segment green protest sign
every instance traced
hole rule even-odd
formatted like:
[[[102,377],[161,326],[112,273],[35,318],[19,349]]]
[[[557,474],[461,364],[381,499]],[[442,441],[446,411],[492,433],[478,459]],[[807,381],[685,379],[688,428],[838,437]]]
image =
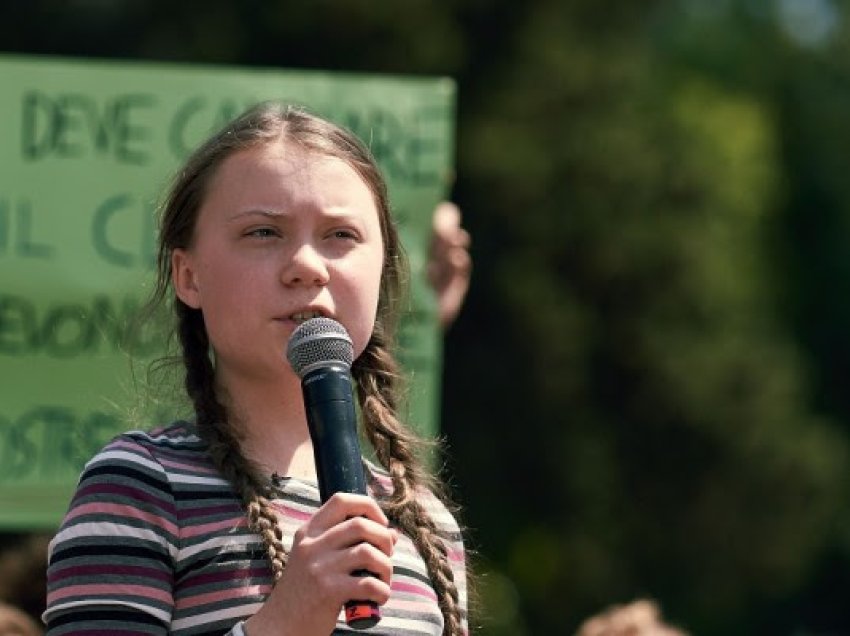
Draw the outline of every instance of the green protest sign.
[[[411,307],[401,326],[401,359],[409,374],[409,419],[425,436],[436,433],[440,339],[435,302],[424,276],[432,210],[448,191],[453,153],[454,86],[448,79],[415,78],[7,56],[0,58],[0,322],[0,527],[47,528],[60,520],[83,464],[113,435],[128,428],[153,426],[157,400],[140,386],[138,370],[163,353],[164,345],[156,331],[129,327],[151,286],[157,205],[171,173],[196,144],[230,118],[260,100],[275,99],[302,105],[353,130],[369,145],[385,173],[411,267]]]

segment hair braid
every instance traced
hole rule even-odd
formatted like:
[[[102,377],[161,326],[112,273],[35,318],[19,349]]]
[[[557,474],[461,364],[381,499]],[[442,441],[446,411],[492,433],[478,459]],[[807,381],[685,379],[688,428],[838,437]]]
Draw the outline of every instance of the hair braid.
[[[402,425],[396,416],[399,378],[398,365],[390,353],[381,330],[377,326],[368,346],[355,363],[352,371],[358,386],[358,397],[364,418],[366,434],[375,449],[377,458],[390,474],[394,490],[384,505],[385,511],[411,539],[425,561],[444,619],[444,636],[457,636],[463,633],[460,602],[454,575],[449,563],[446,544],[440,536],[435,524],[416,497],[417,488],[428,488],[440,495],[431,476],[426,474],[417,457],[417,450],[426,443]]]
[[[267,498],[268,489],[257,476],[260,472],[240,451],[239,437],[233,426],[229,424],[227,411],[216,394],[214,382],[214,370],[209,354],[209,343],[201,312],[176,301],[175,310],[179,318],[178,333],[182,347],[185,370],[185,389],[194,406],[199,434],[208,443],[210,455],[215,465],[234,488],[246,509],[250,527],[260,535],[266,547],[275,582],[279,579],[285,565],[287,555],[282,543],[282,535],[276,515]]]

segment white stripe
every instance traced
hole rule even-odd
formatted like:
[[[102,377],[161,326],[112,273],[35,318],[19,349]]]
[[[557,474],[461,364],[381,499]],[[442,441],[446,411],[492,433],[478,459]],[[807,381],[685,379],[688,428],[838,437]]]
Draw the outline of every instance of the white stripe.
[[[241,621],[234,626],[226,636],[247,636],[244,629],[244,625],[245,621]]]
[[[393,628],[401,629],[420,634],[436,636],[440,636],[442,632],[441,626],[419,619],[394,617],[382,617],[377,627],[383,632],[390,633]]]
[[[142,437],[155,443],[168,442],[196,442],[200,441],[199,437],[193,433],[185,433],[178,435],[173,423],[163,429],[158,429],[158,432],[154,435],[151,430],[144,430],[138,429],[125,432],[123,436],[138,437]]]
[[[142,455],[124,450],[113,449],[115,450],[105,450],[98,454],[85,465],[87,469],[110,459],[117,459],[127,461],[147,467],[157,471],[157,472],[164,473],[163,467],[157,462],[146,458]]]
[[[179,551],[178,558],[183,559],[187,558],[208,550],[239,550],[257,542],[258,538],[253,534],[242,534],[219,536],[215,536],[205,541],[187,547]]]
[[[210,624],[216,621],[244,617],[246,614],[251,615],[255,614],[262,606],[261,601],[249,604],[244,604],[234,607],[211,612],[204,612],[195,616],[178,619],[172,622],[170,631],[174,631],[194,627],[198,625]]]
[[[229,486],[229,482],[217,475],[200,476],[194,475],[188,475],[170,472],[170,482],[177,484],[209,485],[220,486]],[[197,470],[192,465],[185,470]]]
[[[123,537],[132,537],[160,546],[168,546],[162,534],[146,529],[118,523],[100,521],[96,522],[86,522],[71,525],[58,532],[50,544],[54,544],[75,539],[94,537],[106,537],[120,540]]]

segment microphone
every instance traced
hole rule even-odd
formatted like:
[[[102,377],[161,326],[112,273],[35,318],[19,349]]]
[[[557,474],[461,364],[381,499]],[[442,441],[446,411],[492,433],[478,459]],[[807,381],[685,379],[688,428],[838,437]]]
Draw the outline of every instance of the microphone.
[[[316,317],[308,320],[299,325],[292,334],[287,345],[287,358],[295,373],[300,377],[309,431],[312,440],[321,502],[325,502],[336,492],[367,494],[366,484],[358,435],[350,368],[353,361],[353,344],[346,330],[340,323],[326,317]],[[345,603],[346,624],[355,629],[364,629],[374,626],[380,619],[380,609],[374,601],[351,600]],[[374,576],[366,570],[357,570],[353,574],[357,576]]]

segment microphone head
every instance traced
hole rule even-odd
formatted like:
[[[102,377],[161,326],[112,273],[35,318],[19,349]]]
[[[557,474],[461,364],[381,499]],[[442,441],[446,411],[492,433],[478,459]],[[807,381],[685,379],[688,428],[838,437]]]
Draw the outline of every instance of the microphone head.
[[[341,364],[350,369],[354,357],[353,343],[345,328],[338,322],[332,319],[323,317],[316,317],[308,320],[300,324],[291,335],[287,347],[287,359],[297,375],[303,379],[306,374],[317,368]]]

